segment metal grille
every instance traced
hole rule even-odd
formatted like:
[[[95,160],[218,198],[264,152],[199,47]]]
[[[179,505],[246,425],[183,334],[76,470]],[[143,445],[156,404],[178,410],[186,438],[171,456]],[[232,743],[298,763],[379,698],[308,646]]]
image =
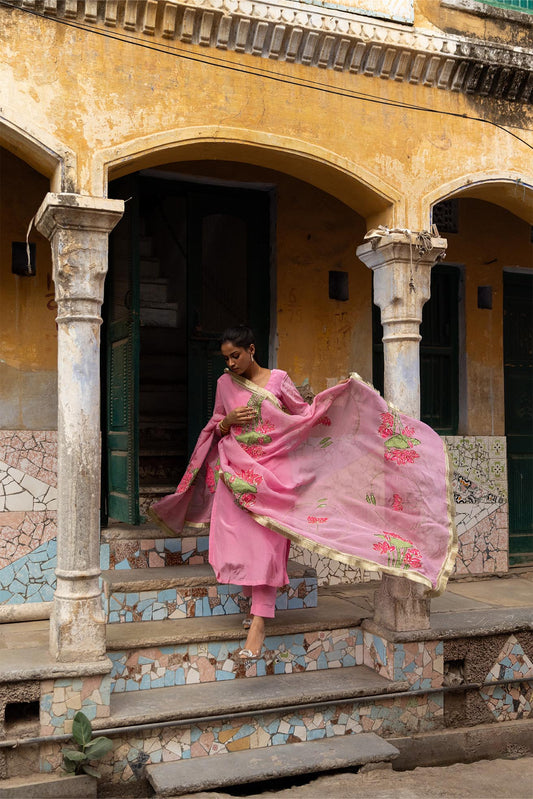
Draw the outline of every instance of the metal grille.
[[[434,206],[432,212],[432,221],[437,227],[440,233],[459,233],[458,204],[458,200],[453,199],[440,202]]]
[[[480,0],[482,3],[496,7],[511,10],[520,11],[533,14],[533,0]]]

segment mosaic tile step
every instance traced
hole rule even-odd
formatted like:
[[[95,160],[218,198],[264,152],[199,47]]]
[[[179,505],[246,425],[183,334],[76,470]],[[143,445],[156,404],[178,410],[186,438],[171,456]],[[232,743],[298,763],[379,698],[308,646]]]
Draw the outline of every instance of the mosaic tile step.
[[[146,769],[147,778],[159,796],[175,796],[177,792],[195,792],[297,775],[353,767],[375,762],[389,762],[399,755],[399,750],[373,733],[362,733],[355,736],[340,736],[278,746],[274,752],[268,747],[246,751],[235,751],[205,763],[200,770],[194,762],[185,760],[149,765]]]
[[[131,622],[127,624],[108,624],[106,632],[106,645],[108,651],[130,650],[180,644],[218,642],[222,640],[229,641],[241,641],[243,634],[242,617],[237,615],[211,616],[178,620],[166,619],[161,621],[145,622]],[[336,596],[321,594],[317,608],[279,611],[274,619],[267,620],[267,634],[271,636],[279,636],[287,634],[322,631],[350,627],[358,627],[369,612]],[[46,621],[46,632],[49,625]]]
[[[109,570],[102,573],[104,592],[104,604],[108,623],[151,621],[216,615],[240,614],[248,608],[248,602],[242,594],[240,586],[218,585],[212,569],[208,564],[159,568]],[[275,606],[279,610],[317,607],[317,582],[314,570],[291,561],[288,565],[289,585],[279,589]]]
[[[443,725],[443,694],[413,697],[407,691],[379,697],[375,696],[335,700],[326,706],[280,706],[278,710],[270,709],[235,715],[230,710],[217,719],[204,717],[164,727],[155,726],[145,730],[124,730],[123,734],[113,735],[113,750],[99,764],[103,782],[121,786],[134,783],[150,764],[174,761],[189,761],[193,758],[206,758],[202,764],[211,766],[212,755],[220,756],[251,749],[257,757],[274,746],[281,750],[284,744],[296,745],[300,742],[342,738],[356,746],[360,733],[374,732],[379,735],[404,736],[431,730]],[[61,767],[61,743],[50,743],[41,746],[41,767],[43,771],[59,771]],[[95,718],[94,726],[101,730],[114,721]],[[242,688],[246,690],[253,687],[253,681]],[[141,705],[143,697],[137,693],[136,698]],[[124,795],[120,789],[116,795]]]
[[[136,723],[154,723],[160,721],[191,719],[202,717],[206,715],[219,716],[249,711],[255,713],[267,711],[271,709],[331,700],[345,701],[357,697],[371,697],[408,690],[408,682],[392,681],[378,674],[375,670],[363,665],[338,669],[328,672],[314,670],[290,675],[281,680],[275,675],[260,677],[247,683],[245,691],[241,682],[228,682],[222,692],[216,682],[153,689],[149,692],[133,692],[113,693],[111,699],[111,717],[105,722],[107,726],[123,726]]]
[[[113,665],[111,673],[112,682],[111,691],[117,693],[210,682],[315,671],[349,667],[363,663],[363,636],[359,627],[349,627],[303,632],[294,631],[276,635],[267,635],[261,659],[255,662],[243,662],[237,659],[238,650],[244,646],[246,636],[241,626],[240,637],[197,642],[146,647],[140,646],[123,650],[107,651]]]
[[[110,539],[108,543],[103,544],[109,551],[107,568],[122,570],[146,568],[156,568],[189,565],[200,565],[208,563],[209,535],[192,535],[185,537],[164,538],[156,537],[141,537],[138,532],[136,538],[120,539]]]

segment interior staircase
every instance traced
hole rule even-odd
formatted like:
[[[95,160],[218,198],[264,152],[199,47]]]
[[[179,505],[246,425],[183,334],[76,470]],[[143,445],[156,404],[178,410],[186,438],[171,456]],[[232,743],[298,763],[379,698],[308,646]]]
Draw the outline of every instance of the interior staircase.
[[[174,490],[186,467],[187,449],[187,372],[185,324],[184,308],[174,301],[177,293],[171,276],[164,274],[162,262],[155,252],[154,239],[145,232],[140,238],[140,308],[139,423],[139,481],[143,492],[151,495],[153,490],[168,493]]]

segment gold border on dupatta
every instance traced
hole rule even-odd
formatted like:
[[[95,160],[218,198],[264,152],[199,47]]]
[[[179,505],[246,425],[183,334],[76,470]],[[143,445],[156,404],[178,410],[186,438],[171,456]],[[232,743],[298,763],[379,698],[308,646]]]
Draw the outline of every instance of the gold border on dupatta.
[[[281,409],[281,404],[277,397],[265,388],[259,386],[246,378],[234,374],[228,370],[225,370],[229,375],[233,381],[253,394],[260,396],[265,400],[270,401],[273,405],[279,409]]]
[[[182,532],[185,527],[201,530],[209,529],[210,525],[210,522],[198,523],[185,520],[182,529],[179,533],[168,526],[156,513],[150,505],[146,512],[147,516],[172,538],[181,537]]]

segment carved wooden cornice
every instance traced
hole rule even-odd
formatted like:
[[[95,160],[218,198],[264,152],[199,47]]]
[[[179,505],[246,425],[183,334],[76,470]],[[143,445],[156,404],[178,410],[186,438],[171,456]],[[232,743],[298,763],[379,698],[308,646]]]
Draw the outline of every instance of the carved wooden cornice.
[[[277,1],[263,0],[11,0],[12,6],[83,25],[137,36],[209,47],[254,55],[265,58],[448,90],[525,103],[533,103],[533,50],[502,45],[470,38],[437,33],[294,0]]]

